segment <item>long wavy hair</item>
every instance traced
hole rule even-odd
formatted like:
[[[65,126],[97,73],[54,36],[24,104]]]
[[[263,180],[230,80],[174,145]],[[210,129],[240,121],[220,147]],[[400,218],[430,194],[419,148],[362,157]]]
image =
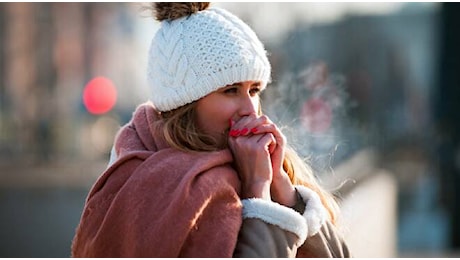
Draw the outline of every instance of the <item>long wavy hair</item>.
[[[192,152],[216,151],[226,148],[226,144],[222,145],[218,145],[218,141],[206,134],[197,127],[195,112],[196,102],[191,103],[183,106],[171,111],[159,113],[161,120],[156,125],[157,131],[161,132],[169,145],[183,151]],[[332,223],[336,224],[339,208],[333,195],[322,187],[318,183],[310,166],[289,146],[287,146],[283,163],[283,167],[290,179],[292,184],[305,186],[315,191],[321,199],[322,203],[329,213]],[[262,114],[260,103],[258,114]]]

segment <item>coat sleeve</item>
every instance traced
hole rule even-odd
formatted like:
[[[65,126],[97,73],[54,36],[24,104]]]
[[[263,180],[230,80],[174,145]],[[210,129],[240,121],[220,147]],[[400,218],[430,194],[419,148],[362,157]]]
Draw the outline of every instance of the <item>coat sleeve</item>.
[[[291,209],[278,204],[260,199],[246,199],[242,201],[243,205],[243,222],[234,253],[234,257],[295,257],[298,247],[306,240],[307,228],[306,223],[300,214]]]
[[[285,258],[292,257],[351,257],[348,247],[327,218],[327,213],[323,207],[317,194],[305,187],[296,187],[301,202],[296,204],[295,210],[285,207],[276,203],[258,199],[243,200],[243,222],[234,253],[234,257],[281,257]]]
[[[306,239],[305,243],[298,249],[297,257],[304,258],[348,258],[352,257],[348,247],[344,240],[336,230],[334,225],[328,221],[327,221],[316,234]]]
[[[238,241],[234,253],[234,257],[274,258],[274,257],[287,258],[296,257],[297,247],[295,245],[299,238],[293,233],[286,231],[275,225],[269,224],[259,219],[245,219],[239,234]]]
[[[336,227],[332,224],[327,216],[328,215],[322,204],[318,195],[308,188],[301,186],[296,186],[296,189],[303,199],[306,205],[303,215],[307,222],[309,228],[308,233],[308,237],[303,245],[297,250],[297,257],[306,258],[314,257],[325,258],[347,258],[352,257],[347,245],[341,235],[336,229]]]

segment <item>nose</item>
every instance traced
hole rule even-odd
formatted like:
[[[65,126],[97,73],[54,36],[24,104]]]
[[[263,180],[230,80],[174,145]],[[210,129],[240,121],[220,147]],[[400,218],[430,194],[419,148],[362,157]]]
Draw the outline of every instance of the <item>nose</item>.
[[[240,117],[249,116],[247,115],[253,114],[257,114],[257,112],[259,104],[258,99],[249,95],[245,95],[240,98],[240,104],[238,113]]]

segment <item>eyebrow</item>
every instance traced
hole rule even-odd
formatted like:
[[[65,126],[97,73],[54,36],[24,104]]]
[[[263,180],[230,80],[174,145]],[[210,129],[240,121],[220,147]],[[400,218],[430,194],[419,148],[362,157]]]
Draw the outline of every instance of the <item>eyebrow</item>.
[[[235,83],[224,86],[227,87],[233,87],[240,86],[244,83],[240,82],[235,82]],[[257,87],[261,86],[261,82],[257,81],[255,82],[252,84],[251,83],[251,87]]]

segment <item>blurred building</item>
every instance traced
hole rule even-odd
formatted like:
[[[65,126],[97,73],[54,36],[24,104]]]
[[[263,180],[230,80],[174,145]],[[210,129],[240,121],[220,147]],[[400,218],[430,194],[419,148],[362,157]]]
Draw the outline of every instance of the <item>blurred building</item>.
[[[102,151],[93,153],[96,144],[105,154],[107,140],[101,140],[103,135],[96,133],[105,130],[113,132],[113,124],[117,125],[121,121],[119,112],[134,108],[136,102],[140,102],[145,94],[142,90],[145,85],[144,75],[145,67],[144,50],[139,47],[138,35],[136,31],[141,17],[142,4],[123,3],[1,3],[0,7],[1,27],[1,46],[0,117],[2,123],[0,127],[0,148],[1,162],[15,161],[18,156],[23,164],[31,164],[39,162],[85,156],[91,157],[98,156]],[[100,117],[92,117],[85,109],[82,102],[82,94],[85,86],[93,77],[103,76],[112,80],[117,88],[119,98],[114,109],[105,115],[110,117],[101,123],[94,125]]]

